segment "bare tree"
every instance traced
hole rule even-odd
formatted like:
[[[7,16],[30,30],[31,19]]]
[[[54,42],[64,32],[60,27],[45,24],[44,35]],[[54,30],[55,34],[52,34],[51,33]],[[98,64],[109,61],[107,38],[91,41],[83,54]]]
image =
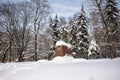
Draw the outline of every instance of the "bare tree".
[[[112,7],[115,6],[117,4],[114,0],[112,1],[113,0],[109,1],[111,0],[92,0],[96,6],[97,9],[99,14],[100,14],[101,19],[102,23],[102,29],[101,27],[102,32],[104,32],[103,36],[102,34],[103,38],[100,39],[104,39],[104,41],[102,40],[104,44],[103,44],[106,50],[105,52],[108,54],[105,56],[113,58],[117,57],[116,56],[116,52],[115,48],[116,50],[115,45],[119,42],[115,42],[115,38],[116,40],[120,40],[118,39],[119,35],[117,35],[119,32],[118,28],[116,28],[118,25],[118,20],[117,22],[118,18],[117,20],[116,15],[118,15],[118,13],[115,13],[119,11],[115,8],[117,7]],[[112,20],[109,16],[113,16],[113,14],[116,19],[114,21],[114,17]],[[113,28],[113,24],[114,25],[115,25],[113,29],[112,27],[111,29],[111,23],[112,25]],[[111,32],[112,30],[114,33],[113,35]],[[110,19],[111,19],[112,22],[110,22],[109,18]],[[108,6],[109,4],[110,6],[109,7]],[[107,6],[108,8],[108,9],[107,10]],[[113,2],[113,4],[111,3]],[[114,34],[114,38],[113,36]],[[113,44],[114,42],[114,46]],[[108,4],[105,4],[106,3]],[[115,9],[112,9],[113,8]],[[110,11],[111,10],[113,11]]]
[[[42,30],[41,25],[45,24],[44,23],[43,19],[44,20],[45,19],[49,12],[49,6],[47,0],[31,0],[32,2],[33,10],[32,15],[33,13],[33,20],[34,32],[33,30],[34,34],[34,43],[35,41],[34,45],[36,45],[34,47],[35,51],[34,49],[35,55],[35,61],[37,61],[37,57],[38,43],[37,45],[38,39],[38,35],[41,28]]]
[[[1,19],[2,26],[4,26],[8,34],[9,38],[9,45],[8,45],[9,47],[5,49],[8,49],[4,51],[6,51],[4,54],[3,58],[3,62],[5,61],[6,53],[7,55],[7,50],[11,49],[10,50],[10,54],[9,56],[11,60],[11,55],[13,47],[13,43],[14,43],[14,47],[16,47],[17,51],[18,59],[19,61],[23,61],[23,53],[25,50],[28,44],[29,40],[29,30],[27,28],[28,23],[29,19],[30,18],[28,13],[29,13],[31,12],[27,11],[28,8],[27,3],[18,3],[20,4],[16,3],[18,4],[7,2],[9,3],[5,3],[1,5],[0,9],[2,20]]]
[[[19,17],[19,18],[16,19],[16,21],[17,26],[13,27],[15,31],[16,30],[15,32],[14,30],[14,39],[16,43],[16,45],[18,48],[18,60],[21,61],[25,61],[23,59],[24,53],[26,50],[30,37],[30,31],[28,27],[28,26],[30,19],[30,18],[29,3],[26,2],[20,3],[18,7],[18,12],[17,10]],[[18,22],[17,20],[18,19]]]
[[[38,35],[40,30],[45,29],[44,27],[45,23],[45,19],[46,17],[49,13],[49,6],[47,0],[32,0],[27,2],[25,1],[16,3],[12,2],[7,2],[0,5],[0,18],[1,18],[0,22],[0,26],[4,27],[8,36],[9,43],[4,47],[2,52],[3,56],[3,62],[5,62],[5,60],[8,56],[10,62],[11,60],[14,52],[15,54],[16,52],[15,56],[16,54],[16,59],[18,59],[18,61],[24,61],[23,56],[24,58],[24,53],[26,52],[27,48],[28,44],[29,46],[30,36],[30,29],[33,29],[34,37],[34,48],[35,56],[35,60],[37,60],[38,41]],[[11,53],[6,53],[9,51]]]
[[[14,25],[13,20],[15,19],[13,19],[15,7],[14,8],[15,5],[8,2],[9,3],[5,3],[1,4],[0,9],[1,16],[0,14],[1,19],[0,22],[1,22],[1,26],[5,28],[8,34],[9,40],[8,47],[6,47],[6,48],[3,52],[3,57],[2,62],[5,62],[5,58],[7,57],[6,54],[7,56],[7,52],[10,48],[10,62],[11,60],[11,50],[12,52],[11,48],[13,40],[13,36],[12,27],[13,23]]]

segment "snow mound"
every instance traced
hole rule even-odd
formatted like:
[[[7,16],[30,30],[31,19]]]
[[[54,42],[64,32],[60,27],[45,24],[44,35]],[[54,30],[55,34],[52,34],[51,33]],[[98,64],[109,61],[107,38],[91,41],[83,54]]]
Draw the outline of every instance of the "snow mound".
[[[13,64],[5,63],[7,64],[0,65],[0,80],[5,78],[6,77],[16,73],[17,71],[17,69],[15,65]]]
[[[57,47],[58,46],[64,45],[62,46],[67,46],[69,48],[73,47],[70,45],[72,44],[69,44],[61,40],[59,42],[58,40],[55,46]]]
[[[80,59],[74,59],[71,61],[76,63],[79,62],[87,62],[87,60],[82,58]]]
[[[38,60],[37,63],[41,63],[48,62],[48,60]]]
[[[71,56],[66,56],[62,57],[58,56],[59,57],[55,57],[51,62],[59,63],[63,63],[70,62],[75,59]]]

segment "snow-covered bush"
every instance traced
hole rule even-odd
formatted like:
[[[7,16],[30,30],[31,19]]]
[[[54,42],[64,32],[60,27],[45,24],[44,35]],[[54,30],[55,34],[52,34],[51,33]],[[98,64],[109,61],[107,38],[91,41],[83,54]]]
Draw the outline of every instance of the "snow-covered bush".
[[[94,38],[92,41],[91,39],[90,45],[88,50],[89,54],[88,53],[89,58],[98,58],[99,56],[99,47]]]

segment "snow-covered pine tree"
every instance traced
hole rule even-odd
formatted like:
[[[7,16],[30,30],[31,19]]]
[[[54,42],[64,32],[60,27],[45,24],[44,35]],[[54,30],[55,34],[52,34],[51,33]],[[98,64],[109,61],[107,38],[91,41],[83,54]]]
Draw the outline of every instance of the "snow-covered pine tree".
[[[77,17],[76,24],[77,28],[77,32],[76,37],[77,35],[77,42],[76,40],[77,44],[77,49],[78,51],[76,57],[79,58],[88,58],[88,50],[89,44],[88,35],[89,37],[87,27],[87,23],[85,15],[84,7],[82,6],[80,15]]]
[[[60,34],[59,25],[59,21],[57,15],[56,15],[55,19],[52,23],[51,28],[52,26],[52,36],[54,45],[54,47],[56,43],[59,39],[60,41]]]
[[[78,53],[77,46],[77,37],[76,36],[77,32],[77,28],[75,23],[73,22],[71,25],[71,29],[69,35],[70,33],[70,41],[69,41],[72,46],[72,48],[73,52]]]
[[[107,0],[107,3],[105,9],[105,18],[107,25],[107,35],[106,33],[107,37],[108,51],[109,49],[108,53],[109,52],[111,56],[111,58],[115,58],[116,57],[116,53],[115,44],[118,42],[119,32],[118,20],[119,16],[119,10],[117,8],[117,4],[115,0]]]
[[[88,53],[89,58],[90,58],[94,59],[99,58],[100,54],[99,56],[99,48],[98,44],[97,44],[95,39],[94,38],[90,41],[89,50],[88,48],[89,54]]]

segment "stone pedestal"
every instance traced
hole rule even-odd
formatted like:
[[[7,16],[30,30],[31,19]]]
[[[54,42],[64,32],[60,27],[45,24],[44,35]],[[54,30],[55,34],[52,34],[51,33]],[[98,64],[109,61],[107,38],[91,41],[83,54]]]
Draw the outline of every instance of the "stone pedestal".
[[[72,54],[72,50],[66,46],[60,45],[62,46],[57,46],[55,49],[55,56],[65,56],[67,53],[67,55],[71,55]]]

